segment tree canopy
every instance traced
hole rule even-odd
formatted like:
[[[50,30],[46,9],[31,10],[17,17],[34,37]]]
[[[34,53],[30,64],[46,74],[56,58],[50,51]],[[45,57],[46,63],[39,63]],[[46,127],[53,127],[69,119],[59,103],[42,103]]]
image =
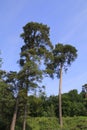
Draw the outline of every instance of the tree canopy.
[[[50,28],[46,25],[41,23],[33,22],[29,22],[23,27],[23,31],[20,36],[23,40],[23,44],[20,49],[20,57],[18,61],[20,68],[21,69],[17,72],[11,71],[7,72],[2,70],[0,70],[0,93],[1,91],[0,98],[0,129],[3,130],[11,129],[10,130],[20,129],[26,130],[27,122],[26,118],[37,117],[55,117],[59,118],[60,124],[62,120],[62,114],[63,112],[63,116],[86,115],[87,115],[86,109],[87,105],[86,100],[85,101],[82,91],[79,95],[77,91],[78,90],[73,90],[67,93],[61,94],[62,80],[62,76],[63,70],[67,72],[68,66],[69,66],[74,62],[77,57],[77,49],[69,44],[65,44],[59,43],[54,46],[53,45],[50,38]],[[48,76],[54,79],[56,75],[59,80],[59,93],[57,96],[53,96],[47,97],[45,92],[45,88],[43,80],[46,76]],[[87,92],[86,83],[83,87],[85,93]],[[1,66],[2,60],[0,57],[0,68]],[[37,92],[38,90],[38,95],[36,94]],[[62,95],[62,100],[61,98]]]

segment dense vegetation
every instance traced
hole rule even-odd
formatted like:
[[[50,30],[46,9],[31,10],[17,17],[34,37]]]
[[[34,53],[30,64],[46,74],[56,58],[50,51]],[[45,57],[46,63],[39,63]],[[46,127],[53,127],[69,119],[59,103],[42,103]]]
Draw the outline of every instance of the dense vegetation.
[[[30,130],[61,130],[60,125],[58,123],[58,118],[53,118],[55,117],[51,118],[47,118],[43,117],[42,118],[38,118],[28,119],[28,123],[32,125],[30,125]],[[73,118],[69,117],[65,118],[64,116],[63,121],[63,126],[62,130],[87,130],[87,117],[71,117]],[[27,127],[28,129],[26,130],[29,130],[29,127]]]
[[[54,96],[46,97],[47,96],[42,93],[44,92],[40,92],[38,97],[37,97],[34,95],[28,96],[27,102],[28,104],[27,108],[28,112],[27,119],[27,127],[31,127],[32,129],[28,128],[31,130],[37,130],[41,129],[45,130],[45,128],[47,129],[51,128],[50,129],[56,128],[54,129],[60,128],[59,125],[58,120],[57,116],[58,118],[58,96]],[[79,127],[83,127],[83,130],[85,130],[84,127],[86,127],[87,129],[86,122],[87,118],[85,118],[87,115],[87,102],[85,98],[85,93],[81,92],[82,93],[78,94],[77,90],[71,90],[70,92],[62,94],[62,99],[63,119],[64,119],[63,121],[64,127],[62,128],[67,128],[69,124],[70,126],[68,127],[72,127],[72,130],[74,130],[74,127],[78,128],[78,130],[79,130]],[[7,91],[7,87],[6,84],[2,84],[4,83],[0,84],[0,90],[1,94],[0,95],[0,115],[0,130],[8,130],[10,125],[13,112],[14,108],[15,100],[11,92]],[[19,104],[16,129],[19,130],[21,130],[22,126],[23,117],[24,109],[24,104],[22,101],[22,99],[20,99],[20,103]],[[82,118],[81,120],[80,116],[84,116],[83,120]],[[79,125],[79,120],[82,123],[80,124]],[[74,118],[69,118],[69,117],[73,117]]]
[[[24,45],[22,45],[20,54],[20,58],[18,62],[20,66],[20,70],[19,72],[15,72],[13,71],[7,72],[4,70],[0,70],[0,130],[21,130],[19,129],[26,130],[28,129],[33,130],[42,130],[51,129],[55,130],[60,128],[59,124],[59,122],[61,126],[64,125],[63,128],[67,128],[68,124],[67,125],[68,120],[71,120],[71,118],[66,118],[67,116],[69,117],[80,116],[87,116],[87,110],[86,112],[87,104],[86,96],[87,90],[87,84],[83,85],[83,88],[81,93],[79,95],[77,90],[72,90],[69,92],[61,95],[62,72],[64,70],[66,71],[68,67],[77,57],[77,52],[76,48],[70,45],[64,45],[60,43],[56,44],[55,47],[52,44],[49,37],[49,32],[50,28],[46,25],[41,24],[32,22],[27,24],[23,27],[23,32],[20,37],[24,40]],[[46,76],[48,76],[52,78],[55,78],[55,74],[60,80],[59,85],[59,95],[55,96],[56,95],[52,95],[48,98],[45,93],[45,85],[41,86],[40,84]],[[0,57],[0,67],[2,63],[2,60]],[[62,120],[62,113],[63,115],[64,120]],[[32,96],[31,94],[32,91]]]

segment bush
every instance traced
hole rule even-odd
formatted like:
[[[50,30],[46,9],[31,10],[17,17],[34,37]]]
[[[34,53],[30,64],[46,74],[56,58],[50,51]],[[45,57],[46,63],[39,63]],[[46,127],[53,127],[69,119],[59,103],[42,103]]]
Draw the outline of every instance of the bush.
[[[74,116],[76,117],[67,117],[65,118],[64,116],[63,121],[63,128],[61,129],[59,123],[58,118],[54,117],[29,117],[27,120],[27,126],[26,130],[83,130],[87,130],[87,117],[80,117]],[[16,130],[21,130],[22,128],[22,123],[19,122],[17,126],[16,125]]]

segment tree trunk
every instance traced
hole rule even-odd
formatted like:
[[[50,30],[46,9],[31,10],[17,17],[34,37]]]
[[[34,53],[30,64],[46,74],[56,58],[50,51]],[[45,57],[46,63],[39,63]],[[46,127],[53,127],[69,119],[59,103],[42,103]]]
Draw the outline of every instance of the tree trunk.
[[[24,115],[23,126],[23,130],[26,130],[26,123],[27,111],[27,104],[25,104],[24,109]]]
[[[17,117],[18,105],[18,98],[17,96],[15,108],[12,120],[10,128],[10,130],[15,130],[16,119]]]
[[[62,117],[62,101],[61,96],[62,84],[62,66],[60,70],[60,74],[59,87],[59,121],[61,128],[63,126]]]

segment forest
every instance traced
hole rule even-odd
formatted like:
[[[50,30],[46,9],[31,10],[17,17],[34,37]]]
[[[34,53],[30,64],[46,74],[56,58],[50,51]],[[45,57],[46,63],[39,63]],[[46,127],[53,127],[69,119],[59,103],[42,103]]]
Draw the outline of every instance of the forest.
[[[68,71],[68,67],[75,61],[78,55],[77,53],[77,49],[69,44],[56,43],[54,47],[53,45],[50,38],[50,29],[47,25],[41,24],[43,23],[29,22],[31,23],[27,23],[23,28],[23,31],[20,36],[23,40],[24,44],[21,46],[20,51],[20,59],[18,59],[18,63],[20,68],[20,71],[12,71],[8,72],[4,70],[0,70],[0,130],[61,130],[77,130],[81,129],[86,130],[87,128],[86,122],[87,120],[86,115],[87,117],[87,84],[82,85],[82,91],[78,94],[78,90],[71,88],[73,89],[66,93],[62,93],[62,73]],[[59,91],[58,95],[51,95],[48,97],[45,92],[45,90],[46,86],[42,85],[44,77],[48,77],[53,79],[57,77],[59,81]],[[73,125],[70,129],[68,126],[70,124],[70,120],[71,122],[78,121],[78,123],[76,124],[73,123]],[[3,60],[4,59],[0,58],[0,68],[3,64]],[[76,125],[81,121],[82,123],[83,121],[82,125]]]

